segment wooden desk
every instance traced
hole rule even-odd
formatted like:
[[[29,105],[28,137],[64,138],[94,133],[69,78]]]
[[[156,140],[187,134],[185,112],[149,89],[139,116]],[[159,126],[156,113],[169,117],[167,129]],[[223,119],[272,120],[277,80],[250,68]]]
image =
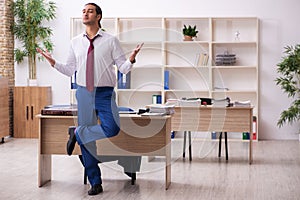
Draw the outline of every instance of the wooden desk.
[[[220,132],[250,132],[249,151],[249,164],[251,164],[253,159],[252,152],[252,129],[253,111],[253,107],[223,107],[202,106],[198,107],[175,107],[175,113],[172,118],[172,131],[206,131],[213,132],[211,131]]]
[[[166,156],[165,169],[165,187],[167,190],[171,182],[171,116],[160,116],[142,117],[138,115],[126,114],[121,114],[120,117],[121,130],[117,136],[97,141],[97,150],[98,155],[115,155],[148,156]],[[39,135],[38,166],[38,185],[39,187],[43,186],[46,182],[51,181],[51,155],[67,155],[66,149],[66,145],[68,138],[68,127],[76,124],[77,117],[71,116],[52,116],[38,115],[40,128]],[[73,153],[73,155],[80,154],[80,149],[77,144]]]

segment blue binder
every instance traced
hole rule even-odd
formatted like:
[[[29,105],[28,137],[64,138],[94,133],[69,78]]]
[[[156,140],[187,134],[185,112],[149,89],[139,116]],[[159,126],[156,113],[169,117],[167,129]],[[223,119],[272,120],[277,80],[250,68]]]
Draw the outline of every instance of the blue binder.
[[[118,72],[118,89],[130,89],[130,84],[131,72],[129,72],[126,74],[124,74],[119,71]]]
[[[164,72],[164,89],[167,90],[169,89],[169,71],[167,70],[165,71]]]
[[[77,76],[76,78],[77,74],[77,71],[75,71],[74,75],[71,76],[71,89],[77,89]]]

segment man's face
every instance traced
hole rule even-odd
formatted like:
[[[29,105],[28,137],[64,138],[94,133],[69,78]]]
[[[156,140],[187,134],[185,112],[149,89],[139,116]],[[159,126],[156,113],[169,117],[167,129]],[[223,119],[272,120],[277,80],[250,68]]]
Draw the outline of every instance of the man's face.
[[[101,17],[101,15],[97,15],[95,6],[91,5],[86,5],[82,11],[82,16],[83,24],[88,25],[98,25],[98,22]]]

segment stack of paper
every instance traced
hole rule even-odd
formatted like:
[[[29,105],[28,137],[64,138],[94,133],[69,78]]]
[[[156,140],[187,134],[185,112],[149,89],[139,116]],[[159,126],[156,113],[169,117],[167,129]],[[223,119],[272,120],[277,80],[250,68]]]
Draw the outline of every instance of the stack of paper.
[[[198,99],[194,99],[188,100],[190,99],[179,100],[179,106],[184,107],[197,107],[201,106],[201,101],[198,97]]]
[[[230,99],[229,98],[226,98],[222,99],[213,99],[213,106],[216,107],[228,107],[230,104]]]
[[[167,101],[165,105],[167,105],[178,106],[179,102],[179,99],[167,99]]]
[[[148,113],[144,113],[141,115],[167,115],[174,114],[175,110],[174,109],[174,105],[157,104],[153,104],[148,106],[149,110],[149,112]]]
[[[233,106],[238,107],[250,107],[251,105],[251,101],[249,100],[245,101],[235,101],[233,105]]]

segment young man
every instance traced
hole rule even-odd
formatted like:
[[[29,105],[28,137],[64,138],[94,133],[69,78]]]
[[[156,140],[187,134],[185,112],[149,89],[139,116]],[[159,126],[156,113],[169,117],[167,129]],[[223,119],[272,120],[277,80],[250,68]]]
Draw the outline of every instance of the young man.
[[[65,65],[52,58],[48,51],[37,49],[38,52],[42,54],[55,69],[68,76],[72,76],[77,70],[77,82],[78,88],[76,92],[78,111],[78,127],[69,129],[70,138],[67,144],[67,153],[71,155],[76,142],[80,145],[82,154],[83,162],[91,187],[87,194],[91,195],[96,195],[103,192],[100,168],[99,168],[95,141],[101,139],[116,136],[119,131],[119,118],[118,109],[115,100],[114,86],[116,85],[116,77],[114,65],[116,65],[119,71],[125,74],[131,70],[136,56],[140,50],[143,44],[137,46],[133,51],[127,60],[117,38],[101,30],[100,22],[102,17],[102,10],[97,4],[91,3],[87,3],[82,10],[82,20],[86,27],[85,33],[79,35],[72,39],[68,57]],[[101,120],[101,125],[97,125],[97,117]],[[91,84],[89,79],[93,79]]]

